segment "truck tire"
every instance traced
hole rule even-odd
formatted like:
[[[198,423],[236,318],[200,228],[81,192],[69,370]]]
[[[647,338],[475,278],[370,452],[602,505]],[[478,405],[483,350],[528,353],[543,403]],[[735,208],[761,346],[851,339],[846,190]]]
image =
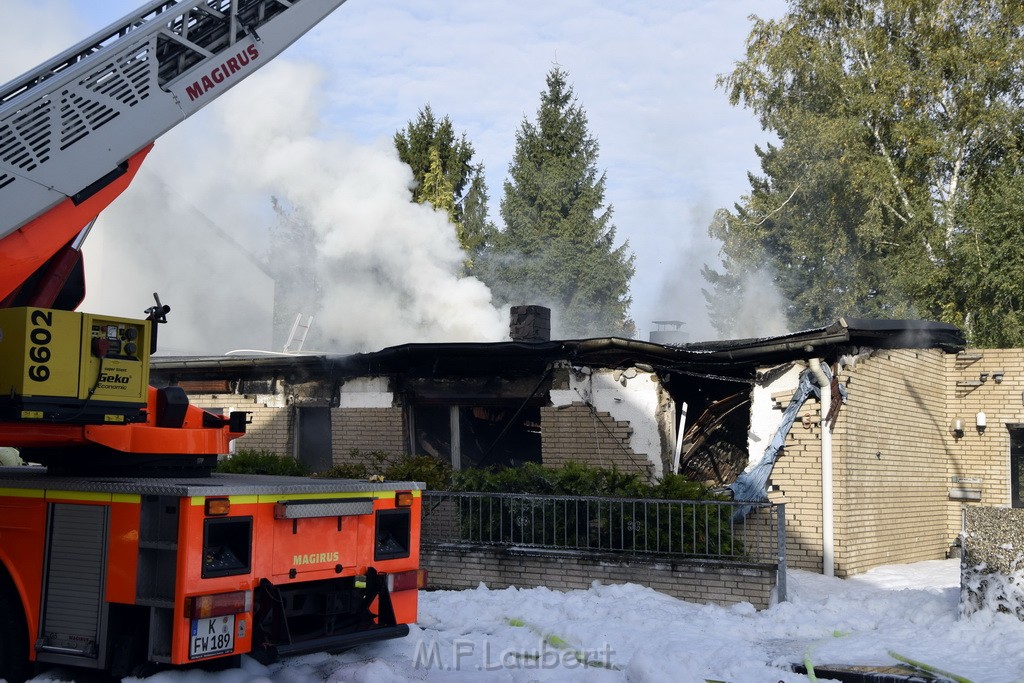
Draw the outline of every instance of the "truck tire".
[[[10,683],[21,683],[30,677],[31,669],[28,657],[28,646],[27,627],[19,598],[6,581],[0,580],[0,678],[5,679]]]

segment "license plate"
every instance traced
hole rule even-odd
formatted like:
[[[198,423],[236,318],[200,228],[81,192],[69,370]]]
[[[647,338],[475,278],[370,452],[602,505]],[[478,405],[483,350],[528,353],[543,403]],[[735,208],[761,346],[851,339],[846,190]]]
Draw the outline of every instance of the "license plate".
[[[189,650],[189,658],[194,659],[232,652],[234,648],[234,633],[235,615],[195,619],[191,620],[191,634]]]

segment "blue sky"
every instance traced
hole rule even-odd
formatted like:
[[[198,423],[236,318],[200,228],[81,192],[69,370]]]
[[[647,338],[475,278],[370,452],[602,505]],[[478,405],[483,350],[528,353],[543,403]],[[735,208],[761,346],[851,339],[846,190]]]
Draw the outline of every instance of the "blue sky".
[[[463,0],[426,3],[421,0],[350,0],[278,58],[316,75],[303,106],[314,107],[318,120],[313,134],[322,138],[342,137],[356,145],[383,147],[426,102],[468,136],[485,168],[494,219],[522,118],[535,116],[546,73],[556,63],[566,71],[600,146],[599,168],[607,172],[607,202],[613,205],[618,241],[628,240],[636,259],[632,313],[644,339],[655,319],[685,319],[693,339],[712,338],[702,306],[700,264],[714,261],[717,249],[705,233],[714,209],[729,206],[748,190],[746,172],[757,169],[753,147],[770,139],[748,111],[731,107],[713,81],[743,55],[750,15],[780,17],[787,4],[781,0],[651,0],[647,2]],[[11,77],[139,6],[136,0],[6,0],[0,79]],[[258,107],[265,86],[259,73],[236,88],[236,98],[248,98]],[[188,179],[174,177],[170,161],[163,181],[201,202],[203,198],[188,190]],[[298,120],[310,114],[297,106],[293,114]],[[158,166],[163,139],[153,155]],[[221,223],[215,206],[210,217]]]

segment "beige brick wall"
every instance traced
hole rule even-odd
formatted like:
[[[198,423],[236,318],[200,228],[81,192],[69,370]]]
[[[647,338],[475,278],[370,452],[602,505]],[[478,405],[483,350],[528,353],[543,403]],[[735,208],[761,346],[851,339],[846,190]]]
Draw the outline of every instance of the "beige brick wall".
[[[198,394],[188,396],[191,404],[204,408],[222,408],[250,412],[251,423],[247,427],[246,434],[234,442],[235,451],[242,449],[267,450],[285,456],[292,456],[292,440],[294,421],[291,406],[279,407],[271,405],[263,397],[233,394]]]
[[[948,458],[945,435],[945,354],[937,350],[883,350],[839,375],[848,392],[848,404],[843,407],[833,436],[835,460],[835,546],[836,574],[842,576],[859,573],[882,564],[943,559],[955,536],[947,526],[948,493],[944,466]]]
[[[542,442],[542,462],[545,466],[558,467],[570,461],[582,462],[592,466],[613,467],[625,472],[638,472],[650,477],[651,465],[645,455],[635,453],[629,444],[632,429],[627,421],[615,421],[607,411],[594,411],[584,403],[576,402],[571,405],[541,408]]]
[[[948,410],[943,428],[950,454],[946,473],[948,486],[980,489],[982,497],[980,503],[969,503],[990,506],[1007,506],[1011,503],[1009,454],[1010,440],[1007,424],[1024,424],[1024,349],[968,349],[964,353],[946,357]],[[948,513],[950,528],[960,530],[962,502],[950,501]],[[963,419],[966,428],[963,438],[954,438],[949,426],[955,418]],[[976,414],[985,411],[988,425],[983,435],[978,433],[975,426]],[[953,484],[953,478],[981,478],[981,483]],[[989,373],[989,378],[979,386],[968,386],[979,381],[981,373]],[[996,371],[1005,373],[1002,383],[996,383],[992,376]]]
[[[404,415],[401,406],[391,408],[347,408],[335,409],[331,411],[333,461],[337,464],[349,461],[352,449],[357,449],[364,454],[375,451],[382,451],[394,454],[406,454],[408,440],[406,434]]]
[[[586,555],[582,553],[424,543],[421,552],[421,565],[428,570],[430,585],[437,588],[460,589],[475,588],[482,582],[492,588],[545,586],[554,590],[588,589],[595,580],[605,584],[637,583],[687,601],[725,605],[748,602],[758,609],[768,608],[776,581],[776,570],[758,566],[745,566],[692,562],[666,559]]]
[[[948,523],[946,412],[946,354],[936,350],[882,350],[841,372],[839,379],[847,388],[848,403],[842,406],[833,433],[834,569],[837,576],[849,576],[882,564],[941,559],[956,535]],[[787,565],[819,573],[822,569],[821,438],[818,401],[812,398],[804,405],[770,481],[781,489],[771,499],[787,503]]]
[[[784,449],[773,470],[770,481],[778,490],[769,496],[774,502],[786,502],[786,544],[787,566],[815,572],[821,572],[821,464],[819,430],[811,421],[817,414],[819,403],[812,398],[804,404],[788,436]],[[784,409],[788,403],[788,397],[779,404],[779,409]]]

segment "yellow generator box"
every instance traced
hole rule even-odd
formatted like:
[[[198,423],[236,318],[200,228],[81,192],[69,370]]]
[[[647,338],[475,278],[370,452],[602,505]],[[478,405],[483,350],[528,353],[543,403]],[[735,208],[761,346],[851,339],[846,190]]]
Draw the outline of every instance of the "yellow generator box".
[[[8,415],[15,418],[83,422],[121,422],[139,420],[139,409],[146,406],[149,374],[149,321],[39,308],[0,309],[0,404]]]

